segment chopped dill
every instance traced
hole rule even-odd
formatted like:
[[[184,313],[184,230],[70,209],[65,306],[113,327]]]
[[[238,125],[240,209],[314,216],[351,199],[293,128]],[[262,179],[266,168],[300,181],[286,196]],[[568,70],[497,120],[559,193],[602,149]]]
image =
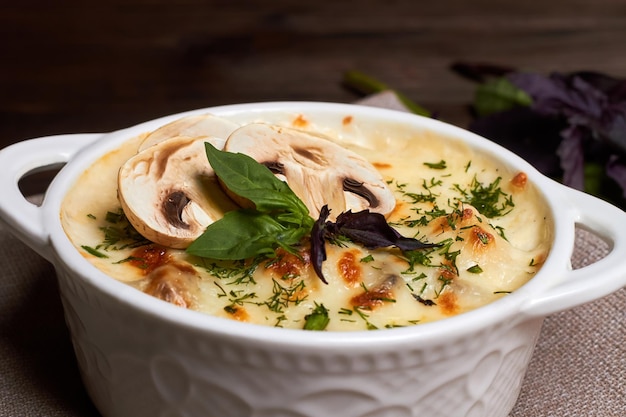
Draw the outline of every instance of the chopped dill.
[[[282,313],[286,307],[288,307],[291,302],[297,305],[306,299],[308,295],[300,296],[300,294],[305,287],[305,282],[302,280],[298,280],[295,284],[288,286],[281,285],[277,280],[273,279],[273,288],[272,290],[273,294],[267,301],[258,303],[258,305],[265,305],[272,311],[278,313]]]
[[[435,163],[424,162],[423,165],[424,165],[432,169],[441,170],[445,169],[447,168],[445,160],[440,160],[439,162]]]
[[[435,298],[437,298],[441,295],[444,290],[452,281],[452,279],[448,278],[447,278],[442,274],[440,275],[439,275],[438,279],[441,283],[439,290],[435,290]]]
[[[501,237],[505,240],[508,241],[508,238],[506,237],[504,228],[500,226],[493,226],[492,224],[492,226],[496,231],[500,237]]]
[[[210,261],[205,258],[201,258],[199,266],[206,270],[215,277],[223,281],[228,281],[226,285],[252,284],[256,284],[253,275],[262,259],[256,259],[251,262],[247,262],[244,260],[233,261],[229,262],[215,261]]]
[[[121,208],[116,212],[107,211],[107,212],[105,216],[105,221],[109,223],[116,224],[121,222],[125,220],[125,216],[122,209]]]
[[[107,211],[105,221],[110,224],[98,228],[103,232],[104,236],[102,243],[97,246],[97,249],[112,250],[121,250],[129,248],[135,248],[150,244],[150,241],[143,237],[128,221],[120,207],[117,212]]]
[[[502,179],[503,178],[499,177],[489,184],[485,185],[477,180],[475,175],[470,185],[469,190],[465,190],[457,184],[453,185],[462,195],[464,203],[468,203],[474,207],[482,214],[489,218],[491,218],[503,216],[510,212],[514,205],[511,195],[504,193],[499,186]]]
[[[369,321],[369,315],[365,314],[359,307],[354,307],[354,312],[365,322],[367,330],[376,330],[379,328]]]
[[[107,258],[109,257],[105,254],[101,252],[96,249],[86,245],[83,245],[80,247],[90,254],[99,258]]]

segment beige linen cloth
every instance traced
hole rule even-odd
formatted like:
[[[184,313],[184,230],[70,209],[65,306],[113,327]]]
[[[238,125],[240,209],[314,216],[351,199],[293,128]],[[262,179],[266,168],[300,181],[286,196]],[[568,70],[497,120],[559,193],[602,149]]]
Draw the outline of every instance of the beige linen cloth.
[[[82,385],[65,325],[53,267],[0,226],[0,416],[28,416],[97,417],[98,413],[90,401]],[[626,417],[626,288],[600,300],[551,316],[546,319],[517,403],[509,417]],[[601,258],[608,252],[608,245],[594,235],[579,229],[576,235],[576,248],[572,259],[573,267],[583,267]],[[365,100],[364,104],[403,109],[393,95],[385,94]]]

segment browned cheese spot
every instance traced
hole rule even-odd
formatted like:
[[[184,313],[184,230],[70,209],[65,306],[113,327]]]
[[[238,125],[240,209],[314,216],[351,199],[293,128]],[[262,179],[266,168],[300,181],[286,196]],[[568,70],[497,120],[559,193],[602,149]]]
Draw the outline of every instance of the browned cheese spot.
[[[309,122],[305,119],[303,115],[298,115],[296,119],[293,120],[292,125],[297,128],[304,128],[308,126],[309,124]]]
[[[393,210],[393,211],[387,216],[392,218],[398,216],[403,218],[402,214],[407,205],[404,202],[400,201],[396,201],[396,204]]]
[[[436,232],[444,232],[450,230],[457,230],[467,225],[468,221],[472,220],[474,215],[474,211],[470,208],[466,208],[461,211],[455,211],[445,216],[440,217],[432,222],[433,226],[433,230]]]
[[[491,233],[487,232],[479,226],[474,226],[471,230],[470,241],[475,251],[482,251],[494,245],[495,245],[495,238]]]
[[[522,172],[520,172],[514,176],[511,181],[511,184],[515,187],[521,190],[523,190],[525,187],[527,183],[527,178],[528,180],[526,173]]]
[[[307,250],[302,250],[296,255],[288,252],[281,248],[276,250],[277,256],[267,264],[267,269],[275,274],[278,278],[285,279],[299,277],[308,272],[311,263],[310,260],[310,252]]]
[[[361,253],[356,250],[351,250],[347,251],[344,251],[338,261],[337,267],[341,277],[346,284],[352,287],[359,285],[362,280],[362,269],[359,263],[358,255]]]
[[[372,288],[365,290],[361,293],[351,298],[351,306],[369,310],[373,310],[394,299],[394,294],[393,289],[399,280],[398,276],[390,275],[385,277],[382,282]]]
[[[157,268],[169,262],[170,256],[166,248],[155,244],[142,246],[134,250],[129,257],[129,264],[142,270],[143,274],[147,275]]]
[[[392,167],[393,166],[389,163],[383,162],[372,162],[372,164],[375,168],[380,169],[388,169]]]
[[[251,319],[246,309],[242,306],[232,305],[224,309],[229,315],[229,317],[235,320],[243,322],[247,322]]]
[[[456,294],[451,291],[444,291],[437,299],[437,305],[440,309],[442,313],[448,316],[456,315],[459,311],[459,307]]]

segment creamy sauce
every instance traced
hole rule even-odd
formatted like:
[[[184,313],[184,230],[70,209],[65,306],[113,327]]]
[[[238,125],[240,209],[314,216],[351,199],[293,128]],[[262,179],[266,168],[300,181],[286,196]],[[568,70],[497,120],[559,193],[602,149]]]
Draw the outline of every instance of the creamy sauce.
[[[122,213],[117,194],[117,174],[123,163],[136,154],[145,136],[131,138],[120,148],[102,157],[79,178],[64,200],[60,217],[66,233],[85,258],[111,277],[168,302],[220,317],[272,326],[304,328],[307,316],[322,305],[330,318],[326,330],[359,330],[412,325],[442,319],[474,309],[505,296],[527,282],[538,270],[548,254],[552,237],[552,220],[540,195],[523,173],[513,171],[457,141],[440,138],[431,133],[413,131],[402,127],[381,125],[371,130],[349,116],[344,117],[341,133],[323,126],[308,124],[306,116],[299,115],[287,124],[329,135],[334,141],[366,158],[378,169],[394,192],[397,207],[386,220],[402,235],[441,245],[436,248],[417,251],[410,256],[392,248],[372,250],[347,242],[340,245],[326,244],[328,258],[322,267],[329,284],[324,284],[316,275],[310,263],[308,247],[305,243],[298,257],[281,251],[277,258],[263,261],[227,262],[192,257],[185,252],[139,241],[137,237],[114,242],[112,237],[134,233],[122,216],[106,215]],[[497,200],[482,207],[475,195],[481,193]]]

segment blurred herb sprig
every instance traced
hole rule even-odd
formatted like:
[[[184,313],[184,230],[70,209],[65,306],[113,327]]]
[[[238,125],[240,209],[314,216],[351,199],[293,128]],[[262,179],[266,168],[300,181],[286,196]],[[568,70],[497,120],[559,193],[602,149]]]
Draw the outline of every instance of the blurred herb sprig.
[[[555,72],[548,75],[518,70],[511,67],[479,63],[458,62],[451,65],[451,70],[463,78],[476,84],[472,101],[468,106],[472,119],[467,129],[502,145],[521,156],[543,173],[571,187],[585,191],[626,209],[626,79],[620,79],[599,72],[583,71],[564,73]],[[346,85],[365,94],[371,94],[388,88],[385,84],[352,70],[343,80]],[[407,97],[395,91],[401,101],[409,110],[421,115],[432,116],[430,111],[410,101]]]

